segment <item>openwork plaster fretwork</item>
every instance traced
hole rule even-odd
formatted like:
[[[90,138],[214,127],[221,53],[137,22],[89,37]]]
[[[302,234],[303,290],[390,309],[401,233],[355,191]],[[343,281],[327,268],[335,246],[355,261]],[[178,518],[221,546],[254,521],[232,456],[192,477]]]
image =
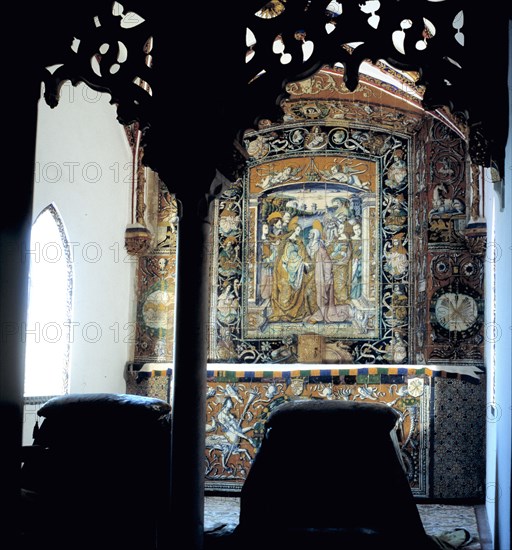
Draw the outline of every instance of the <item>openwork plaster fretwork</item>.
[[[68,79],[75,85],[79,82],[84,82],[95,90],[108,92],[117,106],[119,120],[124,124],[130,124],[138,120],[140,129],[146,129],[150,111],[149,102],[152,92],[151,84],[153,79],[151,68],[152,36],[148,23],[142,15],[143,9],[137,13],[116,2],[106,2],[101,6],[96,2],[87,15],[83,14],[84,19],[77,24],[73,42],[62,48],[58,59],[53,60],[60,65],[44,72],[45,100],[52,108],[58,104],[61,84]]]
[[[201,64],[200,73],[205,82],[216,81],[224,84],[208,91],[212,113],[223,113],[223,127],[209,153],[204,155],[203,172],[213,175],[214,168],[223,169],[226,177],[232,177],[229,147],[246,128],[256,128],[259,120],[280,118],[280,99],[288,96],[287,85],[315,74],[322,67],[343,67],[345,88],[354,92],[360,81],[361,64],[371,63],[415,92],[426,110],[445,108],[464,120],[469,132],[469,151],[474,164],[496,167],[502,174],[507,130],[505,113],[507,109],[506,50],[508,12],[500,6],[485,11],[459,0],[448,2],[415,1],[406,7],[398,3],[367,2],[352,5],[333,2],[327,5],[303,0],[264,3],[260,0],[250,1],[213,7],[193,22],[197,36],[211,36],[211,29],[216,28],[215,40],[208,42],[208,61]],[[180,124],[185,143],[194,135],[194,124],[183,124],[189,115],[185,108],[176,120],[174,88],[168,86],[170,66],[181,83],[188,83],[195,68],[177,46],[159,3],[136,0],[122,3],[94,1],[78,6],[64,17],[57,6],[45,6],[41,23],[34,27],[35,42],[41,47],[36,56],[45,86],[45,99],[52,107],[57,105],[63,81],[84,82],[96,90],[108,92],[117,106],[119,120],[125,125],[138,121],[143,132],[144,162],[161,176],[168,186],[173,185],[166,137],[172,122]],[[482,46],[493,59],[492,70],[479,75],[491,92],[495,109],[482,99],[482,85],[475,85],[474,59],[480,57]],[[187,94],[192,104],[206,94],[190,87]],[[191,16],[175,7],[174,20],[179,22]],[[52,40],[41,40],[42,32],[52,36]],[[391,92],[394,85],[385,84]]]

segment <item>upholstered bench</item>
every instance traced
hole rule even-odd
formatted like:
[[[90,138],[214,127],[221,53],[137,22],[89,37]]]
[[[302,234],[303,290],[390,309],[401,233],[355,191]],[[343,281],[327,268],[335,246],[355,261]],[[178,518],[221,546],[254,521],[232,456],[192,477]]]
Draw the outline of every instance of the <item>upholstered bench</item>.
[[[265,426],[264,438],[241,491],[239,525],[230,533],[205,533],[206,548],[264,548],[268,550],[281,548],[348,549],[372,548],[419,549],[432,548],[432,542],[425,534],[401,460],[395,431],[400,423],[400,415],[387,405],[370,402],[313,400],[297,400],[280,405],[270,414]]]
[[[47,547],[63,549],[117,548],[142,550],[155,548],[158,534],[168,521],[168,504],[166,500],[169,488],[170,405],[162,400],[125,394],[94,393],[69,395],[53,398],[37,411],[43,422],[34,431],[33,446],[25,450],[22,471],[22,490],[24,510],[24,536],[26,541]]]

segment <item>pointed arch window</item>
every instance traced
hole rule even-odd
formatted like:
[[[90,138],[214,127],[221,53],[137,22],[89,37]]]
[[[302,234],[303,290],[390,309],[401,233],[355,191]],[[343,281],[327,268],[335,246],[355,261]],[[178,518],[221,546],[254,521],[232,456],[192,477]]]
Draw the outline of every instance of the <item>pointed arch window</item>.
[[[33,224],[31,234],[28,303],[27,325],[25,334],[26,342],[25,377],[25,397],[61,395],[68,392],[69,358],[73,277],[70,246],[62,219],[54,205],[50,204],[42,210]]]

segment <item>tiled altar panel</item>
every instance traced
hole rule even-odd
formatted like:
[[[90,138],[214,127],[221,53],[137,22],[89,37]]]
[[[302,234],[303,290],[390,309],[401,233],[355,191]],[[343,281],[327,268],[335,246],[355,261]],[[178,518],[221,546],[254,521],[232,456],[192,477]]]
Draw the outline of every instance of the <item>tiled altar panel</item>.
[[[387,403],[403,416],[402,457],[407,468],[410,485],[415,494],[426,496],[428,491],[427,458],[429,430],[430,380],[426,377],[412,377],[408,380],[402,375],[365,374],[357,376],[342,376],[334,374],[325,374],[319,371],[282,372],[280,376],[270,372],[262,375],[247,373],[246,377],[228,381],[221,376],[212,376],[208,384],[206,450],[206,488],[221,491],[240,491],[264,434],[264,423],[270,412],[277,406],[289,400],[306,399],[346,400]],[[312,440],[303,442],[308,445],[328,445],[328,442],[315,441],[315,433],[306,435]],[[340,425],[339,437],[343,438],[343,429]]]
[[[419,496],[428,496],[429,409],[430,405],[431,378],[425,375],[409,376],[394,374],[377,374],[341,375],[333,371],[308,370],[278,373],[270,372],[209,372],[207,387],[206,454],[205,484],[208,490],[238,492],[246,478],[263,436],[264,423],[270,412],[278,405],[292,399],[340,399],[358,401],[387,403],[403,416],[402,454],[413,492]],[[157,376],[133,372],[128,374],[127,392],[168,399],[170,374]],[[318,444],[311,433],[311,444]],[[339,437],[343,437],[342,428]]]
[[[483,499],[485,480],[485,386],[482,380],[467,377],[387,374],[338,375],[319,370],[282,373],[261,373],[209,372],[207,387],[206,456],[205,484],[208,490],[237,494],[248,472],[262,436],[263,422],[273,408],[288,399],[312,398],[317,399],[347,399],[371,402],[377,401],[386,402],[405,415],[405,441],[403,455],[408,471],[410,485],[415,496],[440,499]],[[127,373],[127,392],[169,400],[170,373],[132,373]],[[312,444],[317,443],[312,433]]]
[[[408,179],[410,139],[384,132],[342,128],[343,127],[307,122],[290,130],[280,128],[266,136],[267,141],[280,143],[279,154],[272,151],[262,159],[255,157],[244,175],[216,202],[212,266],[211,325],[214,329],[209,344],[209,361],[248,363],[302,362],[304,341],[300,336],[315,335],[323,349],[307,363],[406,363],[408,358],[410,280],[414,271],[409,261],[409,183]],[[359,145],[357,156],[353,151],[356,141]]]

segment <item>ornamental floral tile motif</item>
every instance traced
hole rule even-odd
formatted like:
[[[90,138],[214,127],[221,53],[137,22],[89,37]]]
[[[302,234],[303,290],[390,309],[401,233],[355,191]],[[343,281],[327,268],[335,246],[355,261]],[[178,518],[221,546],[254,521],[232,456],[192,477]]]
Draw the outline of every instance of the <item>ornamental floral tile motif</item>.
[[[157,198],[155,233],[152,246],[146,254],[138,258],[137,273],[137,313],[135,326],[134,357],[135,362],[168,362],[172,360],[173,348],[174,316],[173,318],[175,297],[177,217],[177,208],[175,199],[160,182]]]

